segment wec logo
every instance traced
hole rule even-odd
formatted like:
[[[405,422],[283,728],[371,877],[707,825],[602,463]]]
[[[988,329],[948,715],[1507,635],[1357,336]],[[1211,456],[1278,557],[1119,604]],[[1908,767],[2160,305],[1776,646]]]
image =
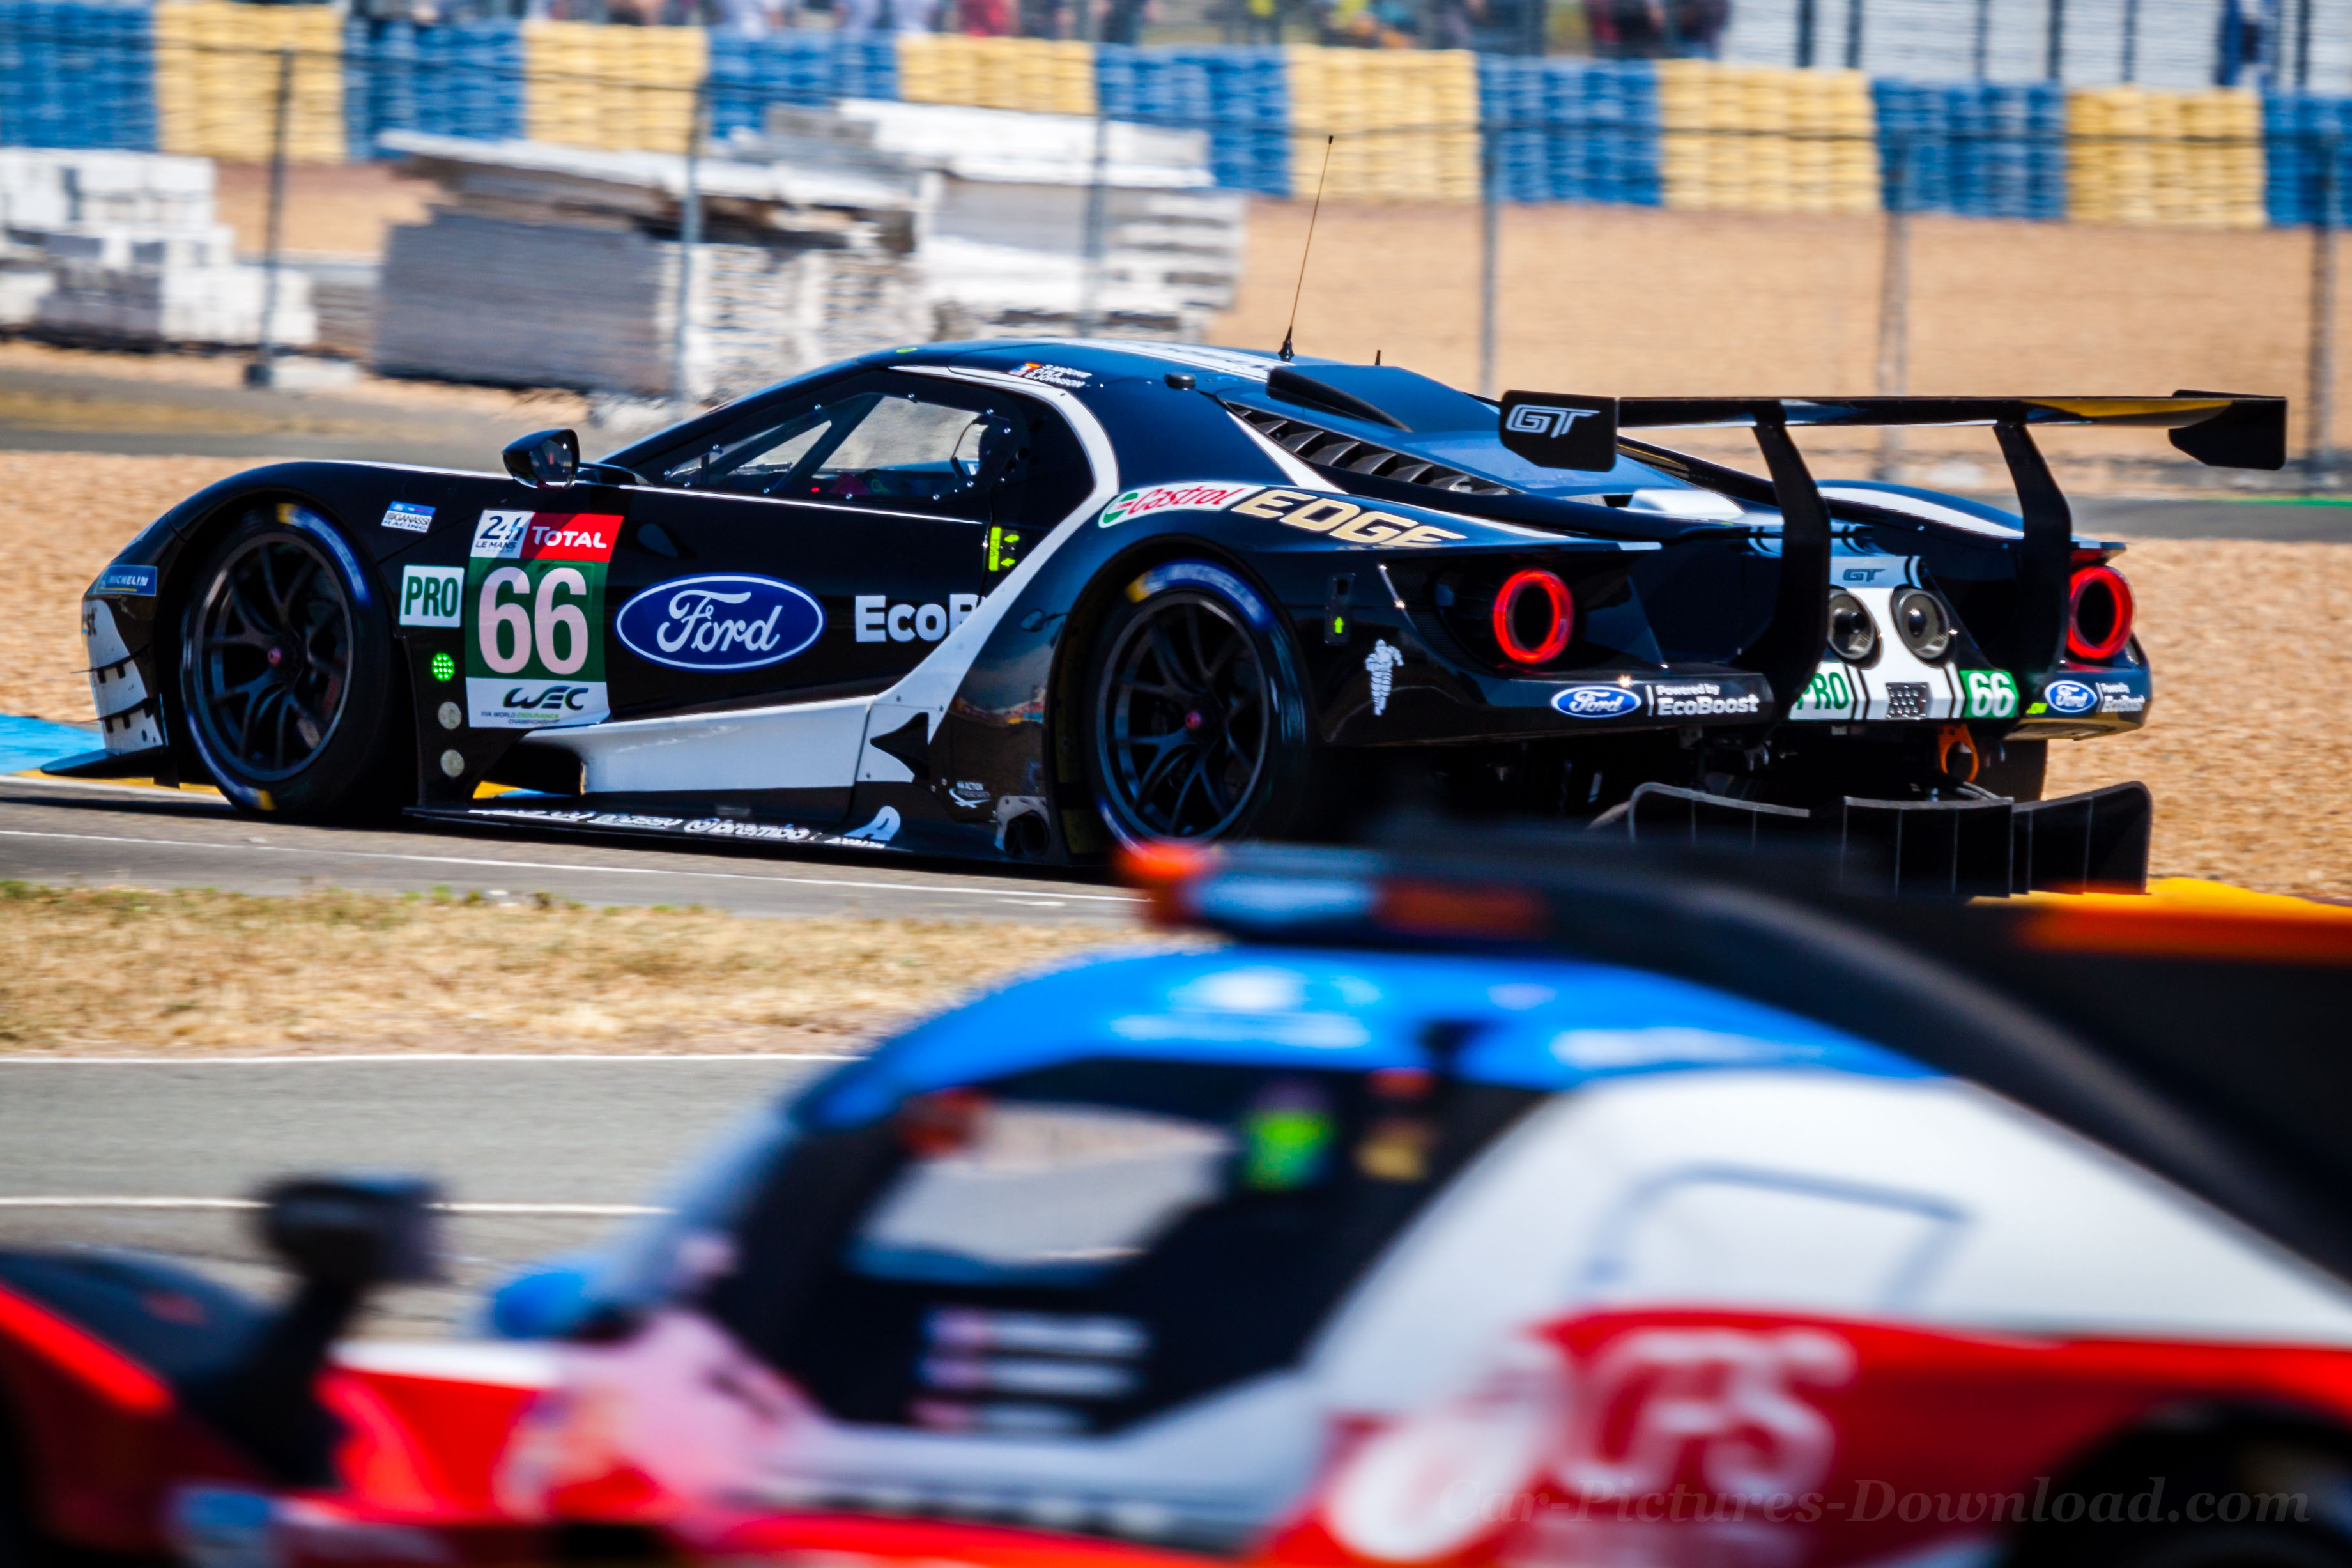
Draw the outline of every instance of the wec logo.
[[[1578,420],[1592,416],[1596,410],[1535,405],[1521,405],[1510,410],[1506,426],[1510,432],[1546,437],[1564,437]]]

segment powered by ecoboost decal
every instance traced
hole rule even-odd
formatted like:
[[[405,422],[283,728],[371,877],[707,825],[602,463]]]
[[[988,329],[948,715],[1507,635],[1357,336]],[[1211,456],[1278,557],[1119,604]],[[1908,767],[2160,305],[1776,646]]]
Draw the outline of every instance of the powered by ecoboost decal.
[[[1570,687],[1554,693],[1549,703],[1559,712],[1571,718],[1601,719],[1623,717],[1642,710],[1644,699],[1636,688],[1596,684]]]
[[[2099,698],[2100,711],[2113,713],[2137,713],[2144,710],[2147,700],[2145,695],[2136,692],[2127,682],[2101,680],[2095,683]]]
[[[775,579],[750,574],[708,574],[666,582],[639,593],[622,606],[614,622],[622,645],[646,660],[676,668],[717,672],[761,668],[785,660],[808,648],[823,632],[826,619],[817,600],[801,587]]]
[[[2087,683],[2072,679],[2061,679],[2051,683],[2043,689],[2043,700],[2052,713],[2072,716],[2090,713],[2099,706],[2099,694]]]
[[[465,584],[467,696],[473,728],[528,729],[595,721],[609,714],[603,648],[604,595],[607,568],[622,520],[616,515],[484,510],[475,529]]]
[[[1654,682],[1649,686],[1654,712],[1660,717],[1676,718],[1758,715],[1762,710],[1762,698],[1754,692],[1726,695],[1719,684],[1705,681]]]

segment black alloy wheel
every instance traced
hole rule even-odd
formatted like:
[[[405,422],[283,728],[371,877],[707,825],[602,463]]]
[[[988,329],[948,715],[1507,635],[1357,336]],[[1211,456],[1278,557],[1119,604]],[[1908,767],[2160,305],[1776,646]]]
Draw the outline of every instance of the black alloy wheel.
[[[332,739],[349,697],[357,644],[356,616],[334,567],[316,542],[291,530],[247,536],[213,574],[193,626],[194,715],[212,750],[245,778],[258,784],[282,783],[308,768]]]
[[[1169,583],[1117,610],[1105,629],[1093,691],[1089,760],[1099,808],[1115,833],[1128,840],[1171,839],[1200,842],[1281,832],[1303,798],[1307,755],[1303,707],[1270,616],[1245,585],[1221,570],[1204,569],[1200,576]]]
[[[380,816],[415,797],[414,737],[384,598],[332,523],[298,505],[257,507],[219,539],[191,579],[181,625],[179,722],[184,738],[226,796],[241,808],[303,817],[348,819]]]

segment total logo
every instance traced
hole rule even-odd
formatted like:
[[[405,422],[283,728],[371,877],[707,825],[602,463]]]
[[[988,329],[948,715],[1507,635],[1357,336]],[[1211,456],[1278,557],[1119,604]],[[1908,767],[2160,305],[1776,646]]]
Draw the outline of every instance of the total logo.
[[[1642,709],[1644,700],[1637,688],[1594,684],[1566,688],[1552,695],[1550,705],[1563,714],[1573,718],[1600,719],[1624,717]]]
[[[857,595],[853,598],[855,638],[859,643],[940,641],[976,608],[980,595],[971,594],[949,595],[947,604],[892,604],[887,595]]]
[[[2047,686],[2043,691],[2043,700],[2051,712],[2064,715],[2079,715],[2095,711],[2099,704],[2099,695],[2091,686],[2079,680],[2061,679]]]

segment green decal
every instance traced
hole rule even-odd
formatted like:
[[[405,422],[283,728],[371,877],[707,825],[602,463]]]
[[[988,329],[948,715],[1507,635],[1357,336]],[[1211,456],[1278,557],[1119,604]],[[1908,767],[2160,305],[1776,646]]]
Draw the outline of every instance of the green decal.
[[[2013,677],[2008,671],[2000,669],[1963,669],[1961,675],[1965,695],[1966,716],[1970,719],[2001,720],[2015,717],[2018,707],[2018,693]]]
[[[478,523],[467,566],[465,593],[465,658],[469,721],[473,727],[525,729],[594,721],[609,713],[604,667],[604,594],[607,567],[621,521],[618,516],[486,510]]]

